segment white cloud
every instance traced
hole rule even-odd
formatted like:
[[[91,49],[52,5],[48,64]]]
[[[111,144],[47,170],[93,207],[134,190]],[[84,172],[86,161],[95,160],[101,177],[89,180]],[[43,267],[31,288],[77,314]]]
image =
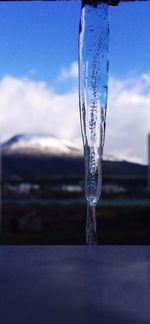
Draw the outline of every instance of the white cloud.
[[[79,137],[80,124],[79,121],[79,114],[77,90],[76,90],[64,95],[58,95],[43,82],[36,82],[29,79],[19,79],[9,76],[7,76],[0,81],[0,127],[2,139],[19,133],[34,132],[40,132],[54,134],[59,137],[74,141]]]
[[[107,126],[106,139],[105,152],[110,153],[115,156],[122,158],[140,162],[147,162],[147,136],[150,131],[150,87],[149,89],[150,81],[150,74],[144,74],[139,77],[135,79],[118,80],[111,78],[109,86],[109,95],[107,117]]]
[[[72,63],[69,68],[67,68],[63,67],[60,72],[60,74],[58,78],[58,81],[64,81],[70,79],[77,79],[78,75],[78,65],[76,61],[72,62]]]
[[[10,76],[5,76],[0,82],[0,129],[2,138],[14,135],[18,133],[35,132],[51,133],[58,137],[66,139],[81,145],[81,138],[78,102],[78,93],[77,89],[73,90],[69,93],[59,95],[44,82],[36,82],[26,78],[21,79]],[[147,162],[147,135],[150,131],[150,74],[146,73],[137,78],[122,80],[118,80],[114,78],[110,78],[109,89],[109,95],[107,116],[106,139],[104,154],[112,155],[119,158],[142,162]]]

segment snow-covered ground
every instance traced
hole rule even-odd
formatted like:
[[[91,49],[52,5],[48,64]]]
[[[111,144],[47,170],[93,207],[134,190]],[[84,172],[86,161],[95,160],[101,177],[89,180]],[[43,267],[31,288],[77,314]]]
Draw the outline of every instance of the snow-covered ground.
[[[5,324],[77,324],[150,324],[150,248],[147,246],[111,246],[100,246],[94,247],[80,246],[76,247],[70,246],[52,246],[18,247],[0,246],[0,323]]]

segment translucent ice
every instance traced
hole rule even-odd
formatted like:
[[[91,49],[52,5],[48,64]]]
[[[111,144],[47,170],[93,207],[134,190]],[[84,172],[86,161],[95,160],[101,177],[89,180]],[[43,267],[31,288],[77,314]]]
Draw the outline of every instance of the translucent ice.
[[[79,41],[79,91],[80,113],[82,135],[84,148],[85,164],[85,191],[87,202],[87,215],[86,236],[87,244],[91,245],[96,244],[96,228],[95,207],[100,196],[102,187],[102,164],[103,150],[105,135],[106,110],[107,106],[108,69],[108,56],[109,34],[108,9],[108,4],[98,1],[83,1],[81,15]]]

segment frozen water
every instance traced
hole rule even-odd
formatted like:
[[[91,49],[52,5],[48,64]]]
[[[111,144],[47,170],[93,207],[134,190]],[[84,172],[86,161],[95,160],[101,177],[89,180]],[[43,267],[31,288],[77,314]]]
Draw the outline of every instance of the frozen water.
[[[80,114],[82,135],[84,148],[85,162],[85,191],[87,202],[87,225],[86,227],[87,243],[91,245],[96,244],[96,228],[95,207],[100,196],[102,187],[102,164],[103,150],[105,135],[106,110],[107,106],[108,71],[108,56],[109,34],[108,9],[108,4],[97,1],[87,1],[83,1],[80,24],[79,45],[79,82]]]

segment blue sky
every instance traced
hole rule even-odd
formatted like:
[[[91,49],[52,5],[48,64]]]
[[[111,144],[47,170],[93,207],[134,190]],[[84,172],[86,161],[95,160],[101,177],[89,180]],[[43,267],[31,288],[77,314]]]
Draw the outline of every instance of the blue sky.
[[[0,26],[1,34],[0,51],[1,55],[0,70],[0,74],[3,75],[7,73],[13,75],[18,76],[27,75],[30,70],[35,70],[37,74],[33,76],[38,80],[44,80],[51,83],[56,79],[62,66],[68,66],[72,61],[77,60],[78,50],[78,30],[80,11],[80,3],[55,2],[14,3],[0,3]]]
[[[79,144],[80,133],[79,126],[77,79],[78,39],[78,33],[81,2],[77,1],[48,1],[46,2],[0,2],[0,103],[1,118],[0,125],[2,137],[8,137],[17,132],[23,132],[43,130],[48,131]],[[110,7],[109,11],[110,23],[110,50],[109,54],[110,62],[110,97],[108,107],[108,118],[105,149],[107,154],[111,154],[116,156],[143,162],[146,162],[146,137],[150,129],[150,36],[150,1],[140,1],[136,3],[121,4],[117,7]],[[66,112],[68,119],[70,114],[69,126],[65,124]],[[20,119],[24,115],[24,124]],[[126,136],[126,132],[131,135]],[[130,131],[126,128],[130,127]]]
[[[1,32],[0,51],[0,76],[7,74],[18,76],[29,75],[39,80],[45,80],[51,84],[56,79],[62,66],[69,66],[71,62],[77,60],[78,54],[78,26],[80,14],[80,1],[52,1],[48,2],[30,2],[21,3],[17,2],[9,3],[4,2],[0,3],[0,28]],[[110,70],[112,74],[120,77],[124,77],[131,73],[137,74],[149,70],[150,62],[150,44],[149,29],[150,31],[149,17],[150,3],[146,2],[138,3],[123,4],[117,7],[110,7]],[[35,76],[32,70],[36,71]]]
[[[136,3],[122,4],[116,8],[111,8],[110,13],[110,62],[111,70],[112,74],[121,77],[127,76],[128,74],[133,73],[138,74],[144,71],[148,71],[150,68],[150,39],[149,35],[150,27],[150,2],[138,2]]]

